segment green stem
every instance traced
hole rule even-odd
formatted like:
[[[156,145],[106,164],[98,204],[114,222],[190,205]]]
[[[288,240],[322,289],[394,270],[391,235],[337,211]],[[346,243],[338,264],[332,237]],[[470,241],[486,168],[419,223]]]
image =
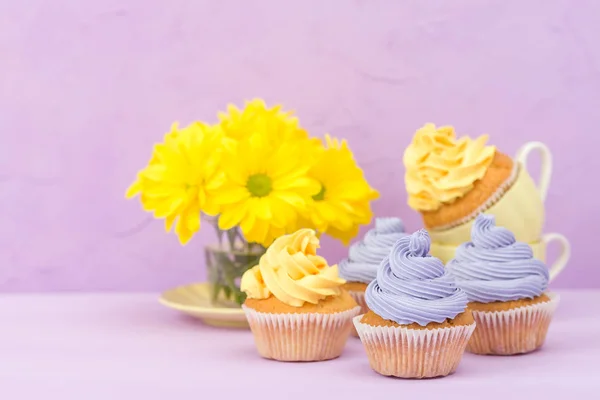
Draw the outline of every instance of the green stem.
[[[228,240],[229,246],[230,251],[234,252],[236,249],[236,228],[233,228],[226,231],[226,232]]]

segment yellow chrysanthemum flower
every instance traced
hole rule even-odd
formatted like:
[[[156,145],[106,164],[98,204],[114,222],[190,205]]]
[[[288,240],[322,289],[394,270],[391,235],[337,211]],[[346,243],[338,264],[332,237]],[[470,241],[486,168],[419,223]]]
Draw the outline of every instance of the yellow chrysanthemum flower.
[[[148,166],[139,172],[136,181],[127,189],[126,197],[131,198],[139,194],[144,211],[152,212],[155,218],[165,218],[165,230],[169,233],[176,220],[175,232],[182,244],[186,244],[200,228],[200,212],[215,216],[220,211],[212,194],[224,181],[224,175],[219,169],[222,135],[219,127],[197,122],[181,129],[175,123],[165,137],[164,142],[154,146],[153,154]]]
[[[320,231],[340,240],[346,245],[358,234],[359,226],[370,223],[373,215],[370,204],[371,201],[379,197],[379,193],[368,184],[361,169],[357,165],[352,153],[345,140],[339,140],[326,135],[325,139],[326,144],[317,162],[309,171],[308,176],[320,182],[320,191],[309,201],[307,211],[303,215],[304,220],[299,223],[310,226]]]
[[[262,99],[254,99],[247,102],[242,110],[231,104],[227,108],[227,113],[221,112],[218,115],[225,139],[237,141],[250,138],[254,133],[259,132],[267,134],[270,141],[281,141],[308,138],[308,133],[300,127],[298,119],[294,116],[292,111],[283,111],[281,104],[268,108]]]
[[[271,141],[270,136],[273,132],[257,131],[252,135],[241,140],[234,146],[228,148],[223,154],[222,166],[225,171],[227,183],[216,192],[216,200],[220,205],[219,227],[224,230],[239,225],[246,239],[250,242],[254,242],[267,246],[277,237],[294,231],[297,224],[298,213],[304,209],[307,203],[319,190],[318,182],[308,177],[307,173],[312,166],[314,142],[308,139],[287,139],[283,141]]]

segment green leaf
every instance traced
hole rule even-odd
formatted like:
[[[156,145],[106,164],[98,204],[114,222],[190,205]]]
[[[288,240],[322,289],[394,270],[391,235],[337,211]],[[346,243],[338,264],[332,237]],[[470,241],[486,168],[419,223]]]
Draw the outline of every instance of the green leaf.
[[[233,289],[229,286],[224,286],[223,288],[224,294],[227,299],[231,299],[230,298],[233,292]]]
[[[243,292],[239,291],[235,293],[235,299],[234,299],[237,304],[242,305],[244,302],[246,298],[246,294]]]

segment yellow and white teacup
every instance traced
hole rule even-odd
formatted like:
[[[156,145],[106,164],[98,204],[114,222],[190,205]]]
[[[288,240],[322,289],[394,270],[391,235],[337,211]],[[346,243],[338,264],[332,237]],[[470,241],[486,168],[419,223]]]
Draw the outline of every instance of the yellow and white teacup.
[[[553,242],[558,242],[561,248],[561,252],[555,261],[549,266],[550,272],[550,280],[555,279],[565,268],[570,258],[571,250],[570,242],[568,240],[564,235],[557,233],[543,234],[541,241],[529,243],[534,257],[546,263],[547,247]],[[445,264],[453,258],[458,247],[457,245],[448,245],[431,242],[430,254],[442,260]]]
[[[486,214],[491,214],[495,216],[496,225],[506,228],[513,232],[517,240],[526,243],[534,243],[539,241],[542,235],[545,214],[544,209],[544,203],[550,182],[552,171],[552,155],[547,146],[540,142],[529,142],[522,146],[514,160],[518,164],[517,175],[511,187],[502,195],[498,201],[482,212]],[[471,230],[474,218],[469,221],[458,226],[441,230],[430,229],[429,232],[432,242],[450,245],[458,245],[470,240]],[[536,184],[527,170],[527,160],[530,153],[536,150],[540,152],[542,161],[539,180]]]

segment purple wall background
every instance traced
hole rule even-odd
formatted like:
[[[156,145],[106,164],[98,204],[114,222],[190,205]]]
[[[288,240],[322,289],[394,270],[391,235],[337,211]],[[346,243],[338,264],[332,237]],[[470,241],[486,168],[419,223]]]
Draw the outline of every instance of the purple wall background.
[[[341,1],[163,1],[155,0],[65,1],[0,1],[0,291],[107,290],[159,290],[204,277],[202,245],[215,239],[207,228],[183,249],[174,235],[164,235],[162,222],[152,221],[135,202],[124,200],[124,190],[147,160],[153,143],[160,139],[172,121],[211,120],[226,104],[257,96],[295,108],[303,124],[316,136],[327,132],[347,138],[371,183],[383,193],[375,208],[377,215],[400,215],[411,230],[419,227],[419,217],[406,206],[401,155],[416,128],[429,121],[454,125],[463,134],[491,133],[493,143],[511,155],[527,140],[544,140],[554,152],[555,172],[547,202],[547,232],[561,232],[571,239],[574,253],[568,269],[554,282],[556,287],[600,287],[600,269],[596,264],[600,215],[598,211],[600,98],[599,2],[579,0]],[[325,239],[324,254],[336,262],[345,252],[341,245]]]

